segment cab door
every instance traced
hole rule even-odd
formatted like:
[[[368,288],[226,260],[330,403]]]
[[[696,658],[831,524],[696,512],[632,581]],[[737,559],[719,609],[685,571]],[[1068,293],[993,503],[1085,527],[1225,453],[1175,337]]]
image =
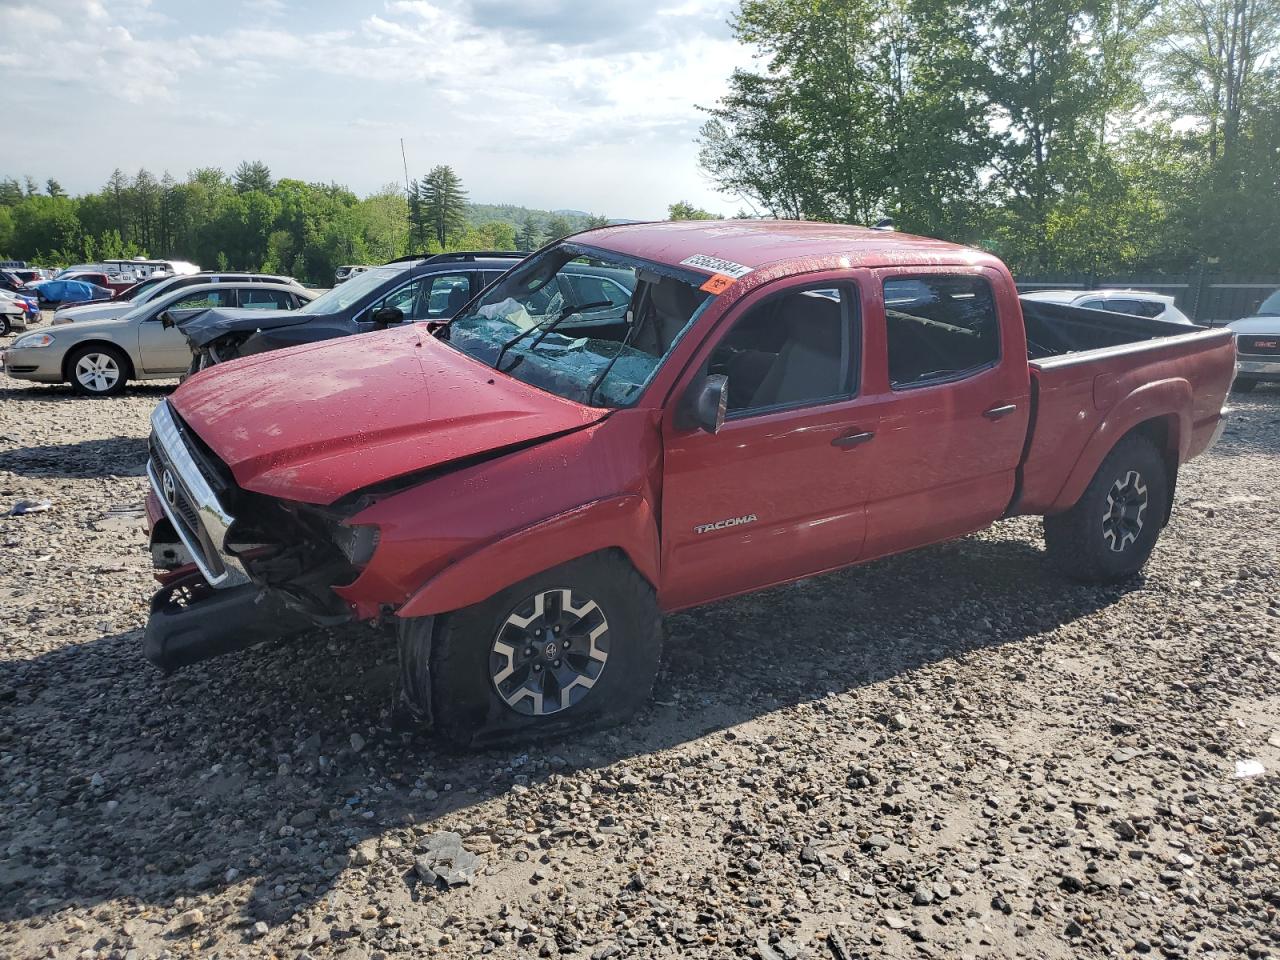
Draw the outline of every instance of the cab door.
[[[877,468],[868,483],[866,559],[972,533],[1001,517],[1012,500],[1031,411],[1025,335],[1015,292],[1006,275],[986,267],[901,268],[876,270],[868,294],[867,325],[878,354],[868,388],[879,396],[880,426],[873,445]]]
[[[661,522],[663,559],[660,596],[663,609],[684,607],[851,563],[860,555],[865,532],[865,513],[879,413],[861,394],[863,347],[858,286],[852,273],[847,271],[768,286],[744,298],[718,325],[678,385],[664,415],[664,467]],[[727,420],[716,434],[683,423],[684,400],[711,373],[728,378]]]
[[[149,375],[186,373],[190,366],[193,355],[185,337],[177,327],[165,327],[159,316],[165,311],[177,315],[211,307],[232,307],[236,305],[235,290],[228,288],[195,291],[179,296],[162,306],[158,306],[149,311],[143,319],[136,321],[138,334],[138,356],[144,371]]]

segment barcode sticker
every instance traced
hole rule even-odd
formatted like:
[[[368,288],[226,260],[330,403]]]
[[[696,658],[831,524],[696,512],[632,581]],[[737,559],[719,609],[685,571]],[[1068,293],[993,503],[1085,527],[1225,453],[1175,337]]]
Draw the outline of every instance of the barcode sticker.
[[[752,272],[752,268],[713,256],[698,254],[682,260],[680,265],[705,270],[714,274],[721,274],[734,279],[738,279]]]

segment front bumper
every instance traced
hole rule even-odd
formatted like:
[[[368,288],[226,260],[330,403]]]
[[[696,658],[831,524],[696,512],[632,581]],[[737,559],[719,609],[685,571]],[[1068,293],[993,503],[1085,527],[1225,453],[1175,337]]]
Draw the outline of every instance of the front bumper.
[[[196,579],[175,581],[154,595],[143,639],[143,653],[148,661],[167,672],[210,658],[305,631],[311,624],[307,618],[288,607],[279,595],[251,584],[243,584],[231,589],[211,591]]]
[[[63,379],[61,366],[62,352],[56,349],[56,342],[53,347],[18,349],[9,348],[3,352],[3,369],[9,376],[19,379],[48,383],[62,383]]]
[[[146,467],[152,489],[161,508],[209,586],[219,589],[226,589],[250,583],[250,579],[241,561],[227,550],[227,536],[234,519],[223,506],[203,475],[190,452],[167,402],[161,402],[152,414],[151,456]]]
[[[1275,379],[1280,380],[1280,358],[1273,360],[1247,358],[1242,356],[1237,359],[1236,367],[1238,376],[1243,375],[1251,379]]]

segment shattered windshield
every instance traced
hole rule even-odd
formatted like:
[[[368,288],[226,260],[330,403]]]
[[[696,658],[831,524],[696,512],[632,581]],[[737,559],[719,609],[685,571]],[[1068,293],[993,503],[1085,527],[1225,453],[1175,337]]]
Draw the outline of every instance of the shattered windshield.
[[[440,336],[462,352],[531,385],[585,404],[609,407],[624,406],[635,400],[709,297],[697,287],[705,276],[576,244],[564,243],[516,267],[447,326]]]

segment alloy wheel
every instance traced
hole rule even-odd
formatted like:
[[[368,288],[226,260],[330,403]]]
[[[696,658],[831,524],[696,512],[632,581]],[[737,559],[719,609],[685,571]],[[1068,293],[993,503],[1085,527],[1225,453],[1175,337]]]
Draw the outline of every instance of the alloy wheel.
[[[85,389],[100,394],[108,391],[120,380],[121,371],[118,363],[114,357],[105,353],[87,353],[76,362],[75,375],[78,381]]]
[[[517,606],[500,626],[492,644],[489,659],[490,678],[496,692],[511,709],[528,716],[549,716],[570,708],[585,698],[601,677],[609,656],[609,626],[603,610],[591,598],[566,588],[555,588],[536,593]]]
[[[1116,480],[1108,494],[1102,521],[1103,534],[1111,551],[1121,552],[1136,540],[1144,526],[1144,516],[1148,503],[1147,487],[1138,471],[1129,470],[1123,477]]]

